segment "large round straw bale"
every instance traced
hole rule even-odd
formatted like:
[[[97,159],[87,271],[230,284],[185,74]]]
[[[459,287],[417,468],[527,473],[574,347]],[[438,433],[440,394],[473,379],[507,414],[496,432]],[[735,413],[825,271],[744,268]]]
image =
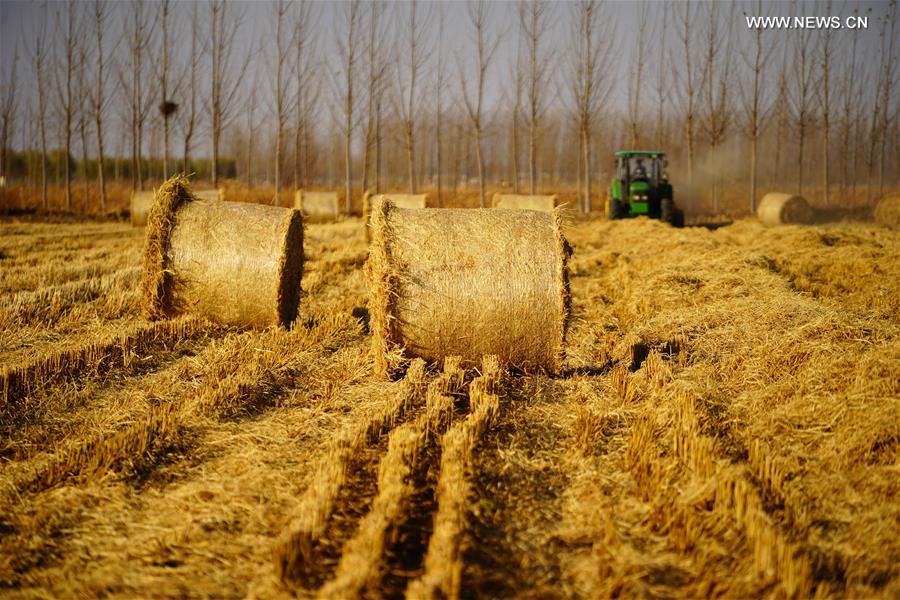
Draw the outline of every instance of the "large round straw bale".
[[[304,215],[316,218],[331,219],[337,218],[340,212],[338,194],[335,192],[319,192],[299,190],[295,193],[295,201],[294,208],[300,210]]]
[[[757,217],[764,225],[771,226],[782,224],[809,224],[812,220],[813,214],[812,209],[803,197],[784,193],[766,193],[757,208]]]
[[[133,191],[131,195],[130,210],[130,220],[132,225],[136,227],[142,227],[146,225],[149,212],[154,200],[156,194],[152,191]]]
[[[207,201],[225,201],[225,193],[224,188],[200,190],[194,192],[194,195],[197,199]]]
[[[496,208],[538,210],[536,211],[552,212],[558,205],[558,197],[555,195],[529,195],[507,194],[495,193],[492,198],[492,207]]]
[[[570,250],[560,229],[560,214],[498,209],[401,209],[389,201],[379,201],[372,204],[372,241],[368,265],[370,315],[377,375],[387,377],[413,356],[436,362],[454,354],[470,365],[477,365],[484,355],[498,355],[505,365],[525,371],[559,372],[562,364],[569,311],[569,294],[567,262]]]
[[[186,313],[202,315],[216,322],[240,326],[264,327],[272,325],[289,326],[297,317],[303,261],[303,226],[301,213],[292,209],[244,203],[199,200],[190,192],[187,179],[178,176],[169,180],[158,190],[155,203],[149,214],[145,241],[142,289],[144,310],[149,318],[164,318]]]
[[[874,218],[877,223],[896,229],[900,229],[900,194],[895,194],[881,198],[874,211]]]

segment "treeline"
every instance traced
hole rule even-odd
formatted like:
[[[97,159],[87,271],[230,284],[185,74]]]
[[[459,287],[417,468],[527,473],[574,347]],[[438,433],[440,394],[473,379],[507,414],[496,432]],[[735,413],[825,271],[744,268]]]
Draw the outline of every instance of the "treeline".
[[[99,162],[97,158],[91,158],[80,160],[71,155],[67,162],[64,150],[55,149],[48,151],[46,158],[49,181],[58,184],[64,180],[66,167],[77,179],[97,180],[99,174]],[[7,154],[5,171],[8,181],[26,183],[35,188],[40,187],[40,179],[42,155],[37,149],[22,152],[12,151]],[[104,170],[108,178],[115,181],[131,180],[136,171],[130,158],[104,157]],[[210,159],[192,158],[187,166],[181,161],[177,161],[175,168],[180,172],[192,173],[197,179],[211,179],[211,163]],[[156,157],[140,157],[141,171],[148,180],[161,181],[164,177],[163,159]],[[219,158],[219,172],[226,178],[237,178],[236,161],[232,158]]]
[[[118,176],[138,190],[188,165],[215,186],[223,176],[274,185],[277,204],[292,187],[344,187],[349,204],[352,190],[434,188],[438,196],[461,185],[476,186],[483,203],[488,184],[528,192],[574,184],[581,210],[596,209],[598,191],[608,184],[615,150],[646,148],[669,152],[672,182],[701,208],[718,213],[724,193],[739,188],[749,210],[762,193],[776,186],[806,194],[825,205],[862,194],[871,200],[897,184],[900,167],[900,102],[896,93],[900,48],[897,3],[651,2],[611,3],[600,0],[442,3],[349,1],[323,4],[277,0],[250,4],[215,1],[70,2],[32,5],[39,25],[12,51],[0,96],[0,164],[8,180],[37,181],[46,207],[46,182],[59,177],[65,185],[67,207],[73,179],[88,179],[103,211],[106,181]],[[755,29],[746,22],[746,16],[835,14],[866,18],[867,29]]]

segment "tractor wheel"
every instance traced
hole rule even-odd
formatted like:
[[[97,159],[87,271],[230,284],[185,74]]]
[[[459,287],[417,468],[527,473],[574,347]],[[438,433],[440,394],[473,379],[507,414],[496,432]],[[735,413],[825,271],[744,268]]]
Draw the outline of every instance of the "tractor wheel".
[[[682,210],[677,208],[671,198],[664,198],[661,202],[661,212],[660,216],[661,220],[676,228],[680,228],[684,226],[684,214]]]
[[[614,198],[609,198],[607,206],[607,219],[612,220],[620,219],[624,218],[624,209],[621,201]]]

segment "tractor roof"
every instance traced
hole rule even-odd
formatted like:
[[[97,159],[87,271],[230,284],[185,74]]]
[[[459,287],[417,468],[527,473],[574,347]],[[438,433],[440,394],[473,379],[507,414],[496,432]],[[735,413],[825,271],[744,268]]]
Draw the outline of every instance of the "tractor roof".
[[[617,157],[623,158],[633,156],[641,156],[664,157],[666,152],[658,151],[647,151],[629,150],[624,151],[619,151],[615,153]]]

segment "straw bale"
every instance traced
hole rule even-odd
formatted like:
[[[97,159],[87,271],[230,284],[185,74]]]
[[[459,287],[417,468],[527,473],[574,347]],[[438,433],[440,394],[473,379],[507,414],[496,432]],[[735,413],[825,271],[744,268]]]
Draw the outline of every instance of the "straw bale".
[[[432,361],[458,354],[466,365],[477,365],[484,355],[496,354],[504,365],[526,371],[558,372],[562,364],[569,311],[568,260],[570,249],[561,232],[559,214],[495,209],[400,209],[387,200],[373,203],[372,240],[368,265],[370,314],[377,375],[387,377],[410,356]]]
[[[147,217],[149,213],[155,197],[155,191],[133,191],[131,195],[130,214],[130,218],[132,226],[139,227],[145,226],[147,222]]]
[[[387,200],[391,201],[396,207],[406,209],[420,209],[428,207],[428,194],[405,194],[399,193],[373,194],[367,189],[363,197],[363,216],[365,224],[370,224],[370,217],[372,208],[375,202]],[[371,229],[367,227],[366,232],[366,237],[367,241],[371,241]]]
[[[557,195],[529,195],[507,194],[495,193],[492,198],[492,208],[521,209],[534,210],[548,212],[552,212],[559,204]]]
[[[900,229],[900,193],[895,195],[887,196],[881,199],[874,210],[874,220],[878,223],[894,229]]]
[[[145,241],[142,287],[144,309],[149,318],[169,317],[184,313],[200,314],[223,324],[262,327],[273,325],[289,326],[297,317],[303,261],[303,237],[302,214],[292,209],[250,204],[199,200],[190,192],[187,179],[179,176],[168,180],[157,192],[157,200],[149,216]]]
[[[194,195],[197,199],[207,201],[225,201],[225,192],[224,188],[219,188],[217,189],[199,190],[194,192]]]
[[[299,210],[306,216],[321,218],[332,219],[337,218],[340,212],[338,194],[335,192],[321,192],[297,190],[295,194],[295,201],[294,208]]]
[[[781,224],[810,224],[813,217],[813,212],[807,201],[803,197],[784,193],[773,193],[764,195],[757,209],[757,216],[760,222],[768,226],[775,226]]]

